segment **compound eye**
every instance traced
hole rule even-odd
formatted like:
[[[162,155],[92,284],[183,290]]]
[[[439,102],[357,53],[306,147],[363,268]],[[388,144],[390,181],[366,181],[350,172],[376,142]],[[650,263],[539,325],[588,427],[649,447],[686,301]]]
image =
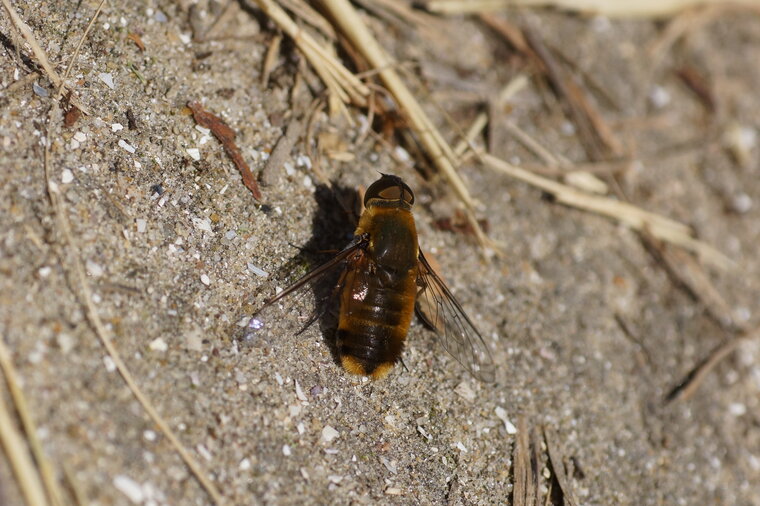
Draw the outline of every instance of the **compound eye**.
[[[371,185],[368,189],[365,195],[364,201],[365,207],[371,199],[379,199],[391,201],[395,201],[402,200],[410,206],[414,204],[414,195],[412,191],[399,177],[390,175],[383,175],[380,179]]]

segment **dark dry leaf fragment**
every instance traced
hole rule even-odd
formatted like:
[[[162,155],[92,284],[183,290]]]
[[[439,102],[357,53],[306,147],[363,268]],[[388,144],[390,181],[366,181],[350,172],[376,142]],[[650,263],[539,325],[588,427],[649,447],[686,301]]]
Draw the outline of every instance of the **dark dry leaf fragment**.
[[[139,34],[134,32],[130,32],[127,36],[127,38],[133,41],[140,51],[145,51],[145,46]]]
[[[66,112],[64,116],[64,125],[67,129],[71,127],[77,122],[81,115],[81,110],[74,105],[72,103],[70,107]]]
[[[240,172],[245,185],[251,192],[256,200],[261,201],[262,196],[255,178],[234,141],[236,134],[224,121],[215,115],[209,112],[197,101],[192,101],[187,103],[197,124],[210,130],[215,137],[221,142],[226,152]]]

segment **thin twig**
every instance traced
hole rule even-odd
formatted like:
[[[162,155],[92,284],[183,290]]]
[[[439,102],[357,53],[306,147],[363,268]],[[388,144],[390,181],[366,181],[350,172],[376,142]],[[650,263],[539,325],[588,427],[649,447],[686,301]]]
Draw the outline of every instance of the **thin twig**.
[[[84,32],[80,38],[75,50],[70,59],[60,83],[55,100],[59,100],[63,93],[65,82],[69,75],[72,68],[73,68],[82,46],[96,20],[100,13],[105,2],[105,0],[101,0],[101,1],[97,8]]]
[[[65,83],[51,64],[46,53],[37,41],[33,33],[29,27],[19,16],[11,4],[9,0],[1,0],[3,5],[9,16],[15,29],[22,35],[31,48],[34,55],[52,83],[59,88],[65,87]],[[86,114],[91,115],[89,108],[85,107],[79,100],[72,96],[69,101]]]
[[[555,7],[590,14],[621,18],[661,18],[671,16],[678,12],[689,8],[728,3],[724,0],[637,0],[633,1],[611,0],[432,0],[425,5],[429,11],[445,14],[458,14],[475,13],[504,10],[517,6],[528,7]],[[759,0],[735,0],[731,3],[736,5],[757,6]]]
[[[711,352],[707,359],[695,367],[678,386],[671,391],[666,399],[667,402],[688,400],[696,391],[713,368],[721,361],[728,356],[742,343],[746,341],[760,338],[760,326],[752,331],[736,335],[730,339],[722,343]]]
[[[3,447],[22,494],[27,504],[31,506],[44,506],[48,504],[45,495],[45,490],[26,447],[23,436],[19,432],[6,404],[4,392],[0,389],[0,441]]]
[[[26,399],[19,385],[17,373],[11,359],[11,355],[4,341],[0,338],[0,366],[3,370],[11,397],[14,403],[31,451],[38,468],[48,498],[53,506],[63,506],[63,494],[56,479],[54,470],[43,450],[37,435],[37,429],[27,405]]]
[[[636,230],[646,230],[656,238],[676,244],[697,254],[702,260],[722,269],[730,269],[734,267],[734,262],[713,247],[693,237],[690,228],[678,222],[654,213],[646,211],[628,203],[597,195],[593,195],[527,171],[489,154],[479,153],[479,158],[485,166],[537,187],[551,194],[561,203],[610,217]]]

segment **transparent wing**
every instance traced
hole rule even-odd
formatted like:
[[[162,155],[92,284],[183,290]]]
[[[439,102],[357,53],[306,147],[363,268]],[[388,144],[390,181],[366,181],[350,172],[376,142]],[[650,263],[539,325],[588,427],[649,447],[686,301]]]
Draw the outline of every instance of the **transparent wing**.
[[[316,306],[310,315],[306,319],[299,333],[305,330],[329,309],[331,303],[340,292],[345,282],[347,273],[364,257],[364,252],[368,238],[361,236],[356,238],[347,246],[330,260],[312,270],[290,285],[277,295],[265,301],[261,308],[254,312],[247,324],[244,336],[245,341],[257,339],[266,329],[281,319],[281,315],[276,311],[276,303],[289,296],[294,295],[299,296],[306,292],[305,288],[311,288],[317,300]]]
[[[420,250],[418,281],[422,288],[417,297],[417,313],[425,322],[436,331],[444,348],[475,377],[485,382],[490,383],[494,381],[495,373],[495,366],[489,349],[480,333],[451,293],[446,285],[434,271]]]

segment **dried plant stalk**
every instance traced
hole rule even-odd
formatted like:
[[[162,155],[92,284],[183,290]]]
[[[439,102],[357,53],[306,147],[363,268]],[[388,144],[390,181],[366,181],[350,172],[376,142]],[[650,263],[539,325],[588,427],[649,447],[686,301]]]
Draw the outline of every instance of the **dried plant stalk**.
[[[592,15],[601,15],[620,18],[635,18],[650,17],[659,18],[671,16],[687,8],[709,5],[719,5],[729,3],[724,0],[434,0],[426,4],[427,9],[433,12],[445,14],[453,14],[476,13],[503,10],[509,7],[519,6],[538,7],[556,7]],[[759,0],[733,0],[732,4],[739,5],[755,6],[760,5]]]
[[[9,391],[17,412],[30,449],[39,470],[39,474],[51,503],[55,506],[60,506],[64,504],[62,492],[55,477],[55,473],[51,464],[47,458],[37,435],[36,425],[32,419],[25,397],[19,385],[18,376],[11,360],[11,355],[4,342],[0,338],[0,365],[5,375]]]
[[[476,232],[481,244],[490,244],[473,215],[474,202],[464,182],[454,168],[459,159],[429,118],[413,95],[403,82],[395,69],[396,63],[385,51],[371,33],[360,16],[348,0],[323,0],[322,3],[332,16],[337,24],[352,44],[378,73],[381,79],[396,101],[402,113],[404,113],[412,129],[418,137],[428,156],[443,175],[467,209],[468,217]]]
[[[272,0],[255,0],[264,13],[272,19],[287,35],[291,37],[313,67],[330,91],[340,98],[341,102],[346,103],[352,102],[361,106],[366,105],[366,98],[369,94],[369,89],[352,73],[347,69],[333,56],[316,42],[316,40],[298,26],[283,9]]]
[[[35,506],[43,506],[48,504],[41,481],[26,447],[23,436],[19,432],[6,404],[4,392],[0,390],[0,441],[3,447],[22,494],[27,504]]]
[[[647,232],[658,239],[678,245],[697,254],[700,259],[722,269],[733,268],[734,262],[711,246],[693,237],[691,229],[687,226],[671,219],[646,211],[628,203],[601,196],[589,194],[571,187],[543,177],[511,164],[492,155],[481,153],[479,156],[484,165],[539,188],[551,194],[561,203],[613,218],[634,229]]]

